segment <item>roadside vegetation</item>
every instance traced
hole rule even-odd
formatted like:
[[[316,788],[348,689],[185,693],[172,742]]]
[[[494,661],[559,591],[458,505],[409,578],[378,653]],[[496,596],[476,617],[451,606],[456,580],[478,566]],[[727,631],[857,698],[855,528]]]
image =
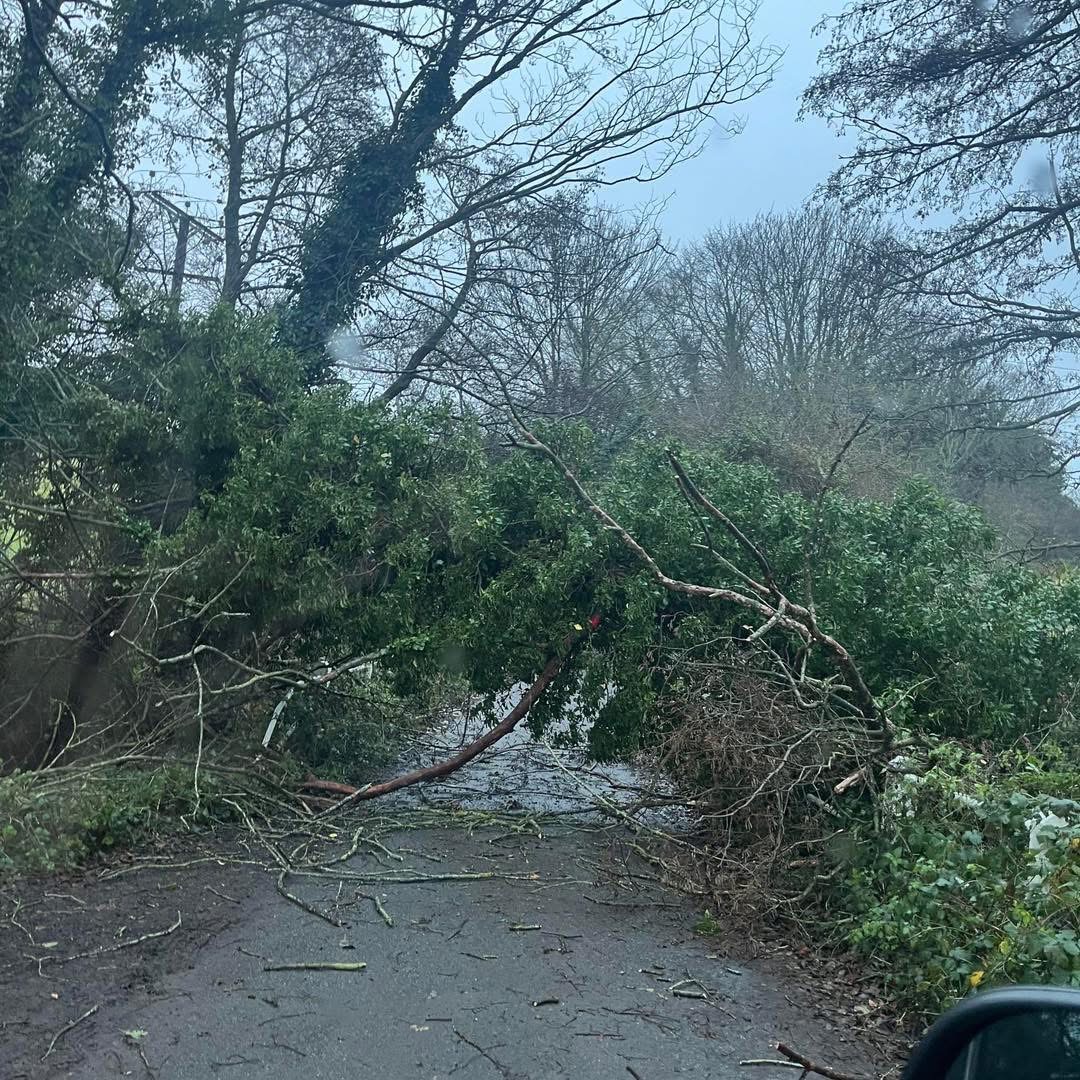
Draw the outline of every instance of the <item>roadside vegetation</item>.
[[[1080,514],[1071,491],[1075,389],[1062,380],[1056,353],[1074,333],[1061,275],[1033,238],[1021,254],[988,218],[929,240],[896,231],[873,212],[878,146],[838,177],[836,200],[714,231],[673,251],[648,212],[615,211],[598,200],[599,180],[646,181],[698,146],[697,124],[765,86],[775,61],[737,4],[725,5],[725,41],[711,53],[716,5],[684,0],[647,17],[631,6],[613,25],[609,5],[464,5],[413,25],[373,5],[114,4],[27,4],[0,45],[0,875],[64,871],[158,835],[323,811],[393,762],[402,741],[461,700],[490,713],[509,686],[532,686],[519,716],[538,735],[563,718],[596,759],[632,759],[668,779],[695,820],[691,860],[715,926],[729,916],[767,921],[862,957],[904,1008],[929,1012],[978,987],[1015,979],[1080,984],[1080,647]],[[833,50],[807,104],[860,113],[873,104],[872,66],[899,64],[867,27],[865,4],[835,31],[864,41],[861,70],[836,81],[849,53]],[[467,107],[523,64],[532,72],[513,92],[534,96],[500,132],[471,135]],[[580,39],[617,32],[639,47],[596,51],[608,90],[596,96],[587,70],[566,81],[563,29]],[[1065,164],[1054,171],[1055,211],[1031,236],[1072,239]],[[194,169],[222,179],[213,215],[206,194],[179,203],[168,185]],[[876,14],[903,25],[901,1]],[[389,108],[376,88],[405,87]],[[987,292],[968,294],[973,265]],[[1026,283],[1006,270],[1024,255]],[[971,4],[943,4],[961,22]]]

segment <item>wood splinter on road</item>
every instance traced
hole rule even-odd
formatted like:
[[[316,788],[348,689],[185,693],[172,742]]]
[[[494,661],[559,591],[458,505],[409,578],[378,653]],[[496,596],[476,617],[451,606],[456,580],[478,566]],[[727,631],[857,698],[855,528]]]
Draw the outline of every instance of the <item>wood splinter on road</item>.
[[[672,984],[668,989],[673,996],[700,1000],[708,1000],[708,992],[704,985],[695,979],[685,979]]]
[[[263,971],[314,971],[325,970],[354,972],[364,970],[368,965],[363,962],[348,962],[312,961],[310,962],[301,962],[264,965]]]

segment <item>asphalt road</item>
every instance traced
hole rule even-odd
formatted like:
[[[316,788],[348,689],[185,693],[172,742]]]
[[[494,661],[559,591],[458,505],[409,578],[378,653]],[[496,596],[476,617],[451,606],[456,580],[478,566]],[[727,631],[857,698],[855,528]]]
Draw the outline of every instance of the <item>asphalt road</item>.
[[[503,826],[480,830],[428,829],[385,839],[404,861],[368,849],[343,865],[349,873],[403,876],[485,875],[459,880],[381,881],[376,885],[291,878],[289,889],[343,925],[334,926],[278,895],[272,873],[225,860],[159,870],[138,869],[120,877],[26,890],[7,939],[0,1072],[4,1077],[154,1077],[162,1080],[271,1077],[336,1080],[347,1078],[650,1080],[684,1076],[765,1080],[791,1080],[793,1070],[739,1066],[742,1059],[772,1056],[776,1040],[867,1077],[885,1069],[810,988],[789,977],[783,959],[746,960],[744,942],[704,939],[692,929],[701,911],[648,880],[649,870],[613,832],[565,827],[541,837],[511,833]],[[361,971],[267,971],[273,965],[325,962],[367,965]],[[95,1011],[62,1034],[45,1060],[41,1059],[53,1035],[96,1005]],[[182,925],[153,939],[135,940],[171,927],[181,913]],[[43,954],[65,961],[39,965]]]

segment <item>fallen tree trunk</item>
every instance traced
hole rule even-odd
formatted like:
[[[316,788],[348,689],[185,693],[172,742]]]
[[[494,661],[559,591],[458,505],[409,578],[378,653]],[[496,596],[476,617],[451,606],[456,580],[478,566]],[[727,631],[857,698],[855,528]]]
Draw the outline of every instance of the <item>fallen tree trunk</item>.
[[[586,631],[573,631],[565,638],[557,654],[549,660],[537,678],[517,703],[497,725],[473,741],[452,757],[438,764],[400,775],[394,779],[358,789],[332,782],[310,779],[301,784],[302,789],[329,791],[347,796],[323,813],[336,811],[358,802],[376,798],[415,784],[432,781],[449,775],[477,757],[485,750],[509,734],[526,716],[564,666],[574,645],[585,635]],[[599,625],[599,617],[594,615],[588,623],[591,630]]]

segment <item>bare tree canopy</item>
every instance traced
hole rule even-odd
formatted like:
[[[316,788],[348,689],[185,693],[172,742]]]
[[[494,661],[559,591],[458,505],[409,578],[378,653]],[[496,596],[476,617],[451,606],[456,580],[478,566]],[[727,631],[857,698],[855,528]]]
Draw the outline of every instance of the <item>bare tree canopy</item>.
[[[914,370],[926,324],[918,298],[885,287],[894,233],[868,216],[840,213],[836,208],[821,206],[781,215],[764,215],[751,222],[713,229],[700,244],[690,246],[672,273],[667,291],[668,303],[679,325],[677,335],[689,349],[687,375],[732,389],[750,380],[793,403],[811,396],[824,397],[843,386],[853,400],[872,383],[876,388],[905,370]]]
[[[220,287],[216,298],[230,306],[242,298],[257,311],[281,296],[286,279],[297,271],[305,236],[357,138],[377,125],[377,108],[371,93],[380,82],[382,61],[377,39],[343,11],[331,23],[317,12],[284,7],[235,17],[217,46],[191,58],[171,56],[159,108],[147,119],[148,143],[143,152],[167,182],[171,171],[194,167],[210,179],[221,198]]]
[[[141,266],[173,278],[175,294],[189,273],[210,300],[280,311],[282,339],[308,356],[312,378],[324,377],[335,361],[327,343],[388,291],[416,291],[417,281],[438,282],[426,295],[436,324],[454,315],[464,301],[456,269],[469,266],[467,292],[481,268],[481,255],[504,247],[515,218],[559,191],[653,180],[696,151],[718,130],[737,131],[740,119],[722,110],[756,94],[768,83],[778,55],[750,37],[755,4],[746,0],[503,0],[454,3],[332,2],[300,5],[278,0],[162,8],[153,0],[118,0],[107,8],[73,2],[37,7],[32,0],[15,11],[0,51],[0,235],[28,253],[78,246],[55,286],[82,273],[113,281]],[[72,209],[79,206],[83,229],[91,202],[107,217],[109,256],[66,235]],[[184,266],[192,226],[209,252],[196,275]],[[155,189],[158,239],[136,234],[147,219],[143,186]],[[27,296],[6,289],[14,320],[25,318]],[[214,194],[221,209],[208,219],[203,211]]]
[[[393,14],[379,32],[400,45],[392,60],[385,125],[369,139],[356,141],[325,214],[310,234],[286,326],[287,338],[301,349],[318,352],[335,330],[349,322],[361,298],[378,288],[378,277],[402,257],[418,258],[466,224],[480,230],[505,227],[505,211],[568,186],[594,186],[655,179],[702,146],[718,109],[746,100],[768,83],[776,55],[753,45],[749,29],[754,6],[733,0],[720,5],[694,0],[521,0],[510,5],[465,3],[452,9],[410,7],[404,16]]]
[[[854,152],[833,177],[829,191],[846,199],[912,211],[929,226],[909,248],[907,278],[950,305],[940,333],[971,356],[1017,356],[1045,363],[1080,337],[1080,257],[1074,225],[1080,202],[1080,132],[1075,119],[1080,101],[1080,7],[1072,0],[1037,0],[1025,4],[996,0],[945,0],[931,5],[912,0],[875,0],[853,4],[821,25],[831,36],[821,55],[821,72],[806,91],[804,106],[857,136]],[[1074,388],[1055,408],[1076,409]]]

